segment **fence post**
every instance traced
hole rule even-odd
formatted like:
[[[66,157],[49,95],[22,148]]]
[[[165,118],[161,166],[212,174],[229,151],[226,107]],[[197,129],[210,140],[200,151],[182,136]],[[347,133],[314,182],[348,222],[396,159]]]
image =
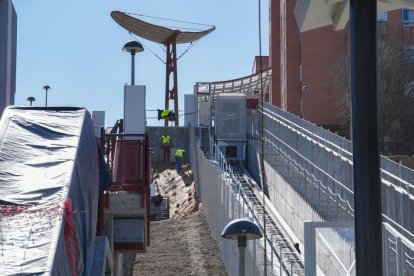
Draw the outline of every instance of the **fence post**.
[[[271,272],[273,276],[273,271],[274,259],[273,255],[274,255],[273,238],[274,234],[271,234]]]
[[[397,276],[403,276],[403,272],[404,262],[403,256],[401,239],[400,237],[396,237],[396,250],[397,268]]]
[[[383,225],[382,223],[383,244],[383,264],[384,268],[383,272],[384,276],[388,276],[389,274],[388,268],[389,256],[389,247],[387,231],[384,223]]]

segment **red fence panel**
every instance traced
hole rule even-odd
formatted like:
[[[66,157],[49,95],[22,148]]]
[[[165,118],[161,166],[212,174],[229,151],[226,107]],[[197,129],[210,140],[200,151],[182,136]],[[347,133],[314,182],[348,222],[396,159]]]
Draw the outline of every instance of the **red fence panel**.
[[[144,167],[145,158],[144,145],[143,141],[118,140],[115,144],[114,160],[113,167],[113,183],[143,184],[144,180]]]

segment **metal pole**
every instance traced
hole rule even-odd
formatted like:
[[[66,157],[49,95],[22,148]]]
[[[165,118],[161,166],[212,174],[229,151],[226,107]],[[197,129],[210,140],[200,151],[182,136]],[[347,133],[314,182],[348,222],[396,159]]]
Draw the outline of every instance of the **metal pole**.
[[[273,236],[275,235],[271,234],[271,272],[273,276],[273,266],[274,262],[273,258],[274,260],[273,253],[274,255],[273,249],[274,251],[273,240]]]
[[[131,51],[131,62],[132,60],[131,65],[131,85],[135,85],[135,51]]]
[[[389,262],[389,247],[387,231],[385,226],[383,223],[382,227],[383,243],[383,256],[384,272],[383,276],[389,276],[388,264]]]
[[[283,274],[283,265],[282,256],[283,244],[280,244],[279,260],[279,266],[280,264],[279,271],[279,275],[282,276]]]
[[[239,276],[244,276],[245,274],[245,247],[239,247]]]
[[[172,62],[171,57],[172,56],[171,49],[171,43],[168,43],[166,46],[166,76],[165,95],[165,103],[164,110],[169,110],[170,89],[170,77],[172,65],[171,66]],[[164,119],[164,126],[168,126],[168,118]]]
[[[48,89],[44,89],[46,90],[45,94],[46,93],[45,103],[45,107],[47,107],[48,99]]]
[[[377,2],[373,0],[350,0],[351,49],[351,79],[352,101],[352,118],[354,187],[355,219],[356,275],[382,275],[382,268],[381,200],[378,135],[378,108],[376,48],[376,22]]]
[[[175,36],[172,42],[172,53],[173,57],[172,61],[173,69],[173,76],[174,86],[173,90],[174,96],[174,109],[176,118],[175,119],[175,126],[179,126],[179,119],[178,100],[178,89],[177,70],[177,56],[176,43],[176,39]]]
[[[403,258],[404,255],[402,250],[402,246],[401,237],[396,237],[396,250],[397,268],[397,275],[399,276],[403,276],[404,261]]]

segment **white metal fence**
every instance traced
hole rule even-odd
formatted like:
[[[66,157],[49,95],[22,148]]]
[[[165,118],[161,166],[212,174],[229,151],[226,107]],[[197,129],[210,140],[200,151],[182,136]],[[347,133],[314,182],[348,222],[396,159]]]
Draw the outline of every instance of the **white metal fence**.
[[[352,143],[345,139],[269,104],[264,103],[264,123],[265,141],[268,147],[282,153],[286,161],[302,173],[340,208],[352,216],[354,208],[353,195],[353,180]],[[414,171],[410,169],[381,156],[381,174],[383,203],[382,207],[384,220],[400,231],[410,240],[414,241],[414,217]],[[258,124],[247,127],[252,131],[248,136],[253,138],[258,137],[260,132]],[[341,218],[327,218],[334,221]]]
[[[339,136],[268,104],[264,104],[265,116],[264,124],[265,158],[269,162],[276,156],[289,166],[288,177],[297,174],[300,179],[293,180],[306,188],[302,198],[312,203],[315,209],[332,209],[323,219],[329,221],[352,220],[354,208],[353,199],[353,189],[352,146],[351,142]],[[229,275],[238,275],[238,252],[236,243],[231,241],[223,240],[220,235],[225,225],[231,220],[242,217],[257,217],[240,197],[240,191],[229,180],[225,162],[219,162],[207,159],[197,145],[196,136],[193,129],[190,132],[190,146],[191,164],[197,187],[198,195],[203,204],[205,213],[213,234],[216,239]],[[384,221],[389,226],[384,233],[384,255],[386,267],[390,271],[411,272],[414,264],[414,192],[414,171],[407,168],[384,157],[381,157],[381,166],[383,207],[383,215]],[[262,275],[264,263],[263,258],[263,239],[256,242],[250,242],[246,251],[246,258],[247,262],[246,271],[247,275]],[[267,253],[270,266],[268,272],[277,275],[280,264],[275,248],[271,246]],[[250,144],[257,142],[260,133],[259,126],[255,120],[249,120],[248,125]],[[282,269],[289,273],[288,266],[282,264]],[[253,160],[254,165],[258,171],[257,160]],[[347,240],[346,233],[341,233],[342,237]],[[301,274],[302,272],[298,270],[292,273]]]
[[[241,202],[237,192],[234,188],[226,182],[226,177],[216,164],[206,158],[200,148],[198,147],[194,129],[190,129],[190,162],[197,189],[197,194],[202,204],[203,211],[209,224],[212,235],[216,239],[218,247],[227,271],[229,275],[238,275],[238,266],[239,254],[237,246],[237,242],[221,238],[221,234],[224,228],[231,220],[239,218],[252,216]],[[260,275],[259,269],[261,264],[263,264],[259,255],[262,250],[260,247],[260,242],[252,241],[248,241],[246,252],[246,275]]]
[[[245,193],[240,189],[241,185],[234,180],[237,178],[229,165],[219,151],[215,151],[216,155],[211,159],[207,159],[197,144],[198,140],[193,129],[190,132],[190,161],[196,184],[199,198],[202,203],[203,209],[211,229],[211,231],[216,240],[223,260],[229,275],[238,275],[238,263],[239,257],[238,253],[237,242],[226,240],[221,238],[221,233],[224,228],[231,220],[244,217],[248,217],[252,219],[263,228],[262,219],[262,215],[258,209],[254,207],[254,202],[248,200]],[[256,241],[248,241],[248,246],[246,252],[246,275],[264,275],[264,267],[266,263],[267,269],[267,275],[304,275],[303,265],[300,256],[284,237],[274,232],[268,232],[265,237]],[[264,261],[264,238],[267,239],[268,244],[266,254],[266,262]]]
[[[265,158],[269,162],[275,155],[279,155],[295,174],[302,175],[307,185],[318,191],[316,198],[314,193],[303,194],[304,199],[314,203],[313,208],[321,210],[327,206],[331,209],[342,210],[342,212],[325,212],[328,216],[323,217],[326,221],[348,220],[352,219],[354,210],[353,197],[353,182],[352,143],[347,140],[268,104],[264,104],[264,120]],[[384,246],[391,249],[383,251],[390,267],[390,271],[397,271],[391,267],[398,263],[403,263],[404,271],[412,271],[414,258],[414,249],[411,245],[414,240],[414,171],[381,156],[382,209],[383,213],[383,220],[395,231],[391,232],[386,228],[387,241],[384,240]],[[248,127],[251,131],[248,136],[252,140],[251,144],[257,140],[260,134],[259,125],[255,124]],[[402,252],[396,249],[398,240],[406,241],[402,255],[396,255],[395,251]],[[325,204],[328,198],[331,204]],[[287,177],[293,174],[289,172]]]

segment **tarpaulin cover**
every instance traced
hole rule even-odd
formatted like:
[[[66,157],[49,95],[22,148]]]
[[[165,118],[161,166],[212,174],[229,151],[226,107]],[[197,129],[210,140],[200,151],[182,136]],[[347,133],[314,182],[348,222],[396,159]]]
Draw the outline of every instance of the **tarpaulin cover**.
[[[0,124],[0,275],[89,275],[93,257],[95,239],[97,216],[99,185],[107,185],[108,181],[100,179],[100,166],[93,126],[90,114],[83,108],[28,108],[10,107],[4,111]]]

